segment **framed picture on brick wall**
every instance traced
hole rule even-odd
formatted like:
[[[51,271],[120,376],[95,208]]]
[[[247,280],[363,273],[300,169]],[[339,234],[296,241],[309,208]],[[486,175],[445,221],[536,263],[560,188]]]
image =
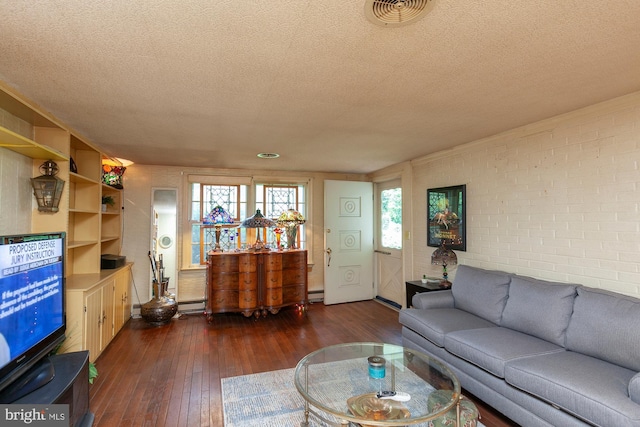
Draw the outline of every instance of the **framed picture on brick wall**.
[[[462,251],[466,251],[466,185],[458,185],[456,186],[428,189],[427,192],[427,246],[439,247],[443,241],[448,248]]]

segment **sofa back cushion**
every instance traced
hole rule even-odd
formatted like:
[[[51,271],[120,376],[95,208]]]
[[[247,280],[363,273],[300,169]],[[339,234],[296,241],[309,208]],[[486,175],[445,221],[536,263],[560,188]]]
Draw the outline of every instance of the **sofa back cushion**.
[[[635,371],[640,371],[640,306],[640,300],[613,292],[580,286],[578,289],[573,311],[566,334],[566,348],[622,366]]]
[[[572,314],[577,285],[562,284],[544,281],[526,277],[514,276],[511,280],[508,297],[501,321],[501,326],[529,334],[560,346],[565,346],[565,333]]]
[[[484,270],[479,268],[463,265],[458,266],[452,288],[454,299],[455,308],[463,310],[496,324],[500,324],[502,314],[508,295],[509,284],[511,279],[511,275],[503,272]]]

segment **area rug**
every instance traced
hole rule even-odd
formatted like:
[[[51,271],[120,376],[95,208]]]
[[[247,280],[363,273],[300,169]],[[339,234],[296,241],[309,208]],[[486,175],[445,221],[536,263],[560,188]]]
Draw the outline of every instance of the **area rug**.
[[[223,403],[224,427],[297,427],[304,419],[304,401],[298,392],[294,384],[294,368],[262,373],[238,376],[221,379],[221,383]],[[312,416],[310,420],[310,427],[331,427]],[[428,423],[416,425],[416,427],[427,427]],[[477,426],[482,427],[482,424],[478,422]]]

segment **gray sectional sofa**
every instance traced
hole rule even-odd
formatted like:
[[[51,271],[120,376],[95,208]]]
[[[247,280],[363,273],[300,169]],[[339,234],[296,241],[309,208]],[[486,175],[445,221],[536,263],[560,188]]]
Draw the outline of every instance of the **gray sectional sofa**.
[[[403,345],[429,354],[445,362],[456,374],[465,389],[522,426],[640,426],[640,300],[615,293],[576,285],[548,282],[497,271],[490,271],[462,265],[457,270],[452,289],[418,294],[413,297],[413,308],[401,310],[399,319],[402,326]]]

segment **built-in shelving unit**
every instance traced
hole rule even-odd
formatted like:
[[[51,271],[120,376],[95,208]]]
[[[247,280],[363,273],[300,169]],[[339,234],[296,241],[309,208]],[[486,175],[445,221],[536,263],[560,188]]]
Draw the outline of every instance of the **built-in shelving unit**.
[[[101,270],[101,254],[120,255],[121,242],[123,190],[111,187],[102,183],[102,160],[106,155],[74,132],[58,122],[50,115],[0,82],[0,108],[19,120],[19,129],[10,129],[0,126],[0,147],[11,150],[33,159],[33,177],[40,175],[40,165],[47,160],[54,160],[59,167],[58,177],[66,181],[58,213],[40,213],[34,203],[31,225],[31,232],[56,232],[63,231],[67,232],[65,274],[67,286],[67,325],[87,325],[99,321],[102,328],[100,346],[91,345],[91,329],[82,327],[73,350],[90,349],[93,361],[130,315],[130,305],[127,301],[130,281],[130,264],[118,270]],[[103,195],[110,195],[116,203],[103,212],[101,200]],[[100,289],[100,304],[95,303],[98,299],[89,298],[89,294]],[[113,324],[108,326],[104,324],[105,319],[111,319]],[[70,301],[82,304],[78,307],[71,307]]]
[[[114,206],[106,205],[106,211],[101,211],[101,254],[119,254],[122,243],[122,221],[123,199],[123,191],[104,184],[102,184],[102,195],[112,197],[114,201]]]
[[[68,160],[68,158],[64,154],[46,146],[37,143],[10,130],[0,126],[0,147],[8,149],[17,152],[30,158],[45,159],[50,159],[55,161]]]

